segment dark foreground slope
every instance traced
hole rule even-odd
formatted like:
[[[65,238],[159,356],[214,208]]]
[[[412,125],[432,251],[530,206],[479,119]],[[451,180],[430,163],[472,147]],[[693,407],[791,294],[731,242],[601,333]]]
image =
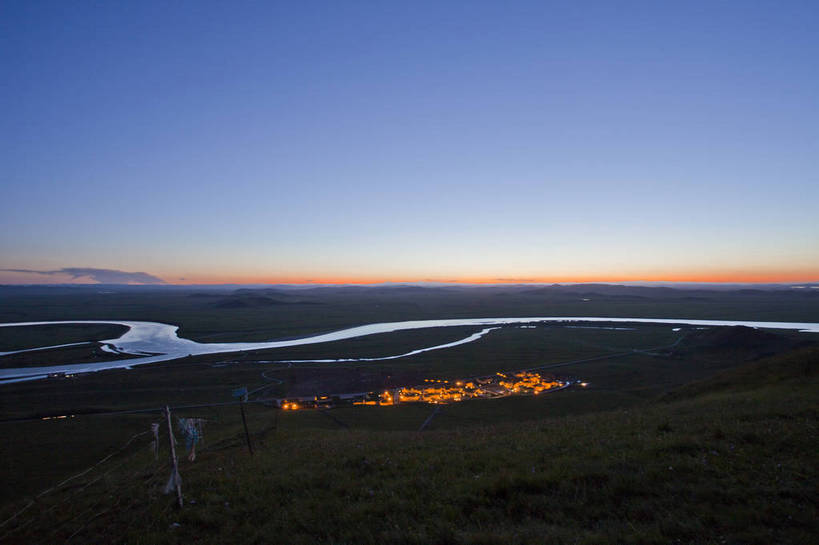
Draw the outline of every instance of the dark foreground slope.
[[[169,469],[144,449],[79,479],[72,485],[37,499],[32,507],[0,529],[3,542],[167,543],[810,543],[817,534],[817,427],[819,350],[812,348],[751,363],[672,394],[642,408],[443,431],[405,432],[270,429],[256,436],[256,456],[250,457],[238,432],[210,443],[194,462],[184,461],[181,467],[186,504],[180,511],[162,491]],[[2,514],[3,521],[13,512],[10,506]]]

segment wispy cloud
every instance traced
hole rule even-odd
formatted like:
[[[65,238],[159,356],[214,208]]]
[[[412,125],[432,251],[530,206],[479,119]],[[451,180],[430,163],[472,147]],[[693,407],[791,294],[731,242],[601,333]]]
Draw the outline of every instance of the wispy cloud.
[[[67,275],[74,279],[85,278],[89,278],[94,281],[105,284],[161,284],[165,281],[156,276],[143,272],[129,272],[111,269],[89,268],[63,268],[56,270],[3,269],[2,271],[43,275]]]

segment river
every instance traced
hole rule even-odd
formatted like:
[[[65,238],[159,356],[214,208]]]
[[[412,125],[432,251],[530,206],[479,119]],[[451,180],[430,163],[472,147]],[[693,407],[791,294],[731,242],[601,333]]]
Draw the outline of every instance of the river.
[[[0,369],[0,383],[39,379],[58,372],[71,374],[93,372],[107,369],[124,368],[171,360],[192,355],[223,353],[280,348],[337,341],[376,334],[436,327],[497,326],[516,324],[588,322],[666,324],[706,327],[723,326],[743,326],[757,328],[795,330],[805,332],[819,333],[819,323],[743,321],[729,320],[699,320],[672,318],[576,317],[514,317],[510,318],[473,318],[405,321],[369,324],[296,339],[260,342],[202,343],[178,337],[178,326],[156,322],[111,320],[26,322],[2,323],[0,327],[14,327],[73,324],[113,324],[127,326],[128,330],[119,338],[100,341],[111,351],[140,356],[136,358],[98,362],[35,367]],[[403,357],[435,349],[442,349],[477,340],[493,328],[489,327],[460,341],[420,349],[386,359]],[[41,347],[3,353],[8,354],[43,349]]]

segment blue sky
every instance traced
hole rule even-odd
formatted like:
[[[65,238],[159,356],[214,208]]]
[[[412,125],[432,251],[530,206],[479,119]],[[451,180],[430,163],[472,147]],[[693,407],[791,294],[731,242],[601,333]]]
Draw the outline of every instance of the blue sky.
[[[144,271],[170,282],[450,280],[819,280],[819,70],[819,4],[810,2],[5,2],[0,7],[0,59],[4,74],[0,95],[0,269],[53,271],[68,267]],[[68,281],[69,277],[4,271],[0,283]]]

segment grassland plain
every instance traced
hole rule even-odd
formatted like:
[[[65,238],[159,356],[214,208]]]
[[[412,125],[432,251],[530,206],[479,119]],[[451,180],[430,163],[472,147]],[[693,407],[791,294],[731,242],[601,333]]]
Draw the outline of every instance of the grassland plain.
[[[209,290],[188,288],[124,287],[25,288],[0,286],[0,321],[111,319],[155,321],[180,325],[180,336],[204,342],[260,341],[312,334],[370,323],[420,319],[513,316],[588,316],[665,317],[775,321],[819,321],[819,290],[696,290],[598,285],[534,287],[417,288],[413,287],[375,288],[318,288],[298,290]]]
[[[334,393],[339,370],[376,375],[385,380],[394,375],[410,373],[417,378],[455,379],[621,354],[614,358],[583,362],[559,368],[562,374],[579,375],[592,382],[596,391],[630,392],[639,397],[655,394],[734,364],[738,360],[715,357],[707,359],[683,349],[696,346],[699,332],[690,330],[674,332],[672,327],[644,325],[628,331],[555,327],[528,329],[508,327],[493,331],[478,341],[444,350],[428,352],[396,360],[334,364],[311,364],[295,365],[263,363],[274,358],[389,355],[425,341],[424,332],[406,332],[378,335],[323,345],[313,345],[313,352],[304,348],[194,357],[124,370],[114,370],[60,379],[4,385],[0,405],[0,418],[19,418],[83,412],[101,412],[148,407],[229,401],[232,388],[246,386],[252,390],[264,387],[269,395],[286,395],[306,379],[326,370],[331,383],[316,386],[316,393]],[[682,354],[629,353],[632,348],[640,349],[667,345],[689,334],[679,346]],[[442,328],[433,339],[433,343],[459,338],[469,331],[448,332]],[[793,338],[803,342],[813,336],[793,334]]]
[[[117,354],[104,351],[98,342],[93,342],[44,350],[37,350],[5,355],[0,360],[0,368],[20,368],[41,366],[45,361],[49,365],[57,365],[79,363],[101,362],[125,359],[132,359],[139,356],[124,354]]]
[[[33,326],[22,328],[0,328],[0,351],[14,351],[33,348],[91,341],[105,340],[119,337],[126,331],[127,327],[111,324],[64,324],[60,325],[51,325]]]
[[[35,492],[105,456],[109,449],[158,415],[120,417],[88,416],[74,419],[42,421],[42,417],[70,414],[85,414],[159,407],[231,402],[231,390],[246,385],[250,390],[266,387],[260,394],[281,396],[313,386],[315,394],[348,387],[357,392],[365,384],[377,389],[406,377],[410,386],[425,377],[458,378],[612,353],[630,346],[644,347],[667,343],[679,334],[666,327],[644,326],[643,330],[621,331],[570,328],[500,329],[471,344],[394,361],[347,364],[314,364],[292,367],[254,362],[276,356],[277,352],[238,354],[192,358],[126,370],[115,370],[72,377],[3,385],[0,397],[0,419],[34,419],[26,422],[4,422],[5,441],[0,444],[3,461],[2,498],[12,500],[23,494]],[[671,377],[661,377],[664,382],[676,377],[676,384],[683,384],[691,371],[684,362],[675,361],[656,368],[661,359],[640,354],[626,358],[584,363],[576,369],[568,367],[566,373],[594,377],[593,389],[556,398],[510,398],[485,405],[480,402],[447,408],[433,426],[502,422],[536,418],[557,412],[585,411],[640,403],[659,389],[647,391],[668,368],[674,371]],[[338,417],[349,427],[367,429],[417,429],[430,413],[428,409],[408,406],[386,413],[339,408]],[[425,340],[422,332],[405,332],[345,341],[337,355],[374,355],[391,353]],[[337,423],[321,415],[301,413],[287,420],[295,426],[339,427]],[[208,415],[217,422],[234,417],[235,407],[220,417],[213,409],[190,412],[186,416]],[[316,345],[317,353],[298,353],[304,357],[328,355],[329,346]],[[433,339],[434,343],[457,338],[469,332],[457,331]],[[271,409],[259,409],[260,429],[267,425]]]
[[[816,452],[816,352],[801,353],[809,371],[776,358],[770,366],[701,382],[766,355],[815,341],[817,336],[778,331],[773,337],[736,330],[714,336],[711,330],[644,325],[628,331],[541,326],[534,329],[502,328],[473,343],[399,360],[289,366],[258,361],[384,356],[464,338],[478,328],[421,330],[290,349],[195,357],[143,367],[0,387],[0,419],[35,419],[2,423],[0,523],[33,500],[26,512],[0,528],[0,541],[11,543],[66,541],[135,543],[196,541],[309,542],[577,542],[796,543],[807,533],[807,486],[817,484],[809,453]],[[343,289],[292,294],[233,292],[217,293],[146,291],[100,294],[85,289],[17,295],[1,291],[0,320],[81,319],[143,319],[182,324],[181,333],[204,341],[274,339],[378,321],[467,316],[595,314],[587,299],[599,297],[600,315],[818,321],[818,298],[793,293],[625,293],[563,292],[392,290],[355,296]],[[379,386],[416,377],[454,378],[610,356],[545,370],[588,380],[592,386],[539,396],[468,402],[446,406],[420,435],[416,430],[432,414],[429,406],[347,408],[282,414],[262,405],[248,405],[248,421],[257,456],[247,455],[237,406],[179,409],[176,415],[206,418],[206,443],[195,463],[182,462],[186,497],[195,501],[178,514],[160,491],[168,475],[165,450],[157,463],[149,452],[145,432],[160,413],[100,415],[109,411],[230,402],[233,387],[264,388],[259,395],[284,395],[302,388],[330,389],[348,379]],[[55,491],[36,499],[36,494],[114,453],[106,463]],[[24,342],[59,345],[41,329]],[[766,464],[777,453],[783,468],[779,474]],[[673,350],[629,351],[671,345],[684,336]],[[87,415],[74,418],[39,420],[61,414]],[[117,450],[136,433],[142,433],[122,451]],[[694,453],[708,461],[697,466]]]
[[[337,428],[318,411],[280,415],[277,422],[260,410],[252,414],[256,454],[252,458],[243,447],[238,418],[222,421],[220,433],[211,438],[195,462],[181,462],[186,505],[179,511],[161,490],[168,475],[165,447],[158,463],[146,448],[127,451],[103,469],[38,500],[36,506],[1,529],[4,543],[50,543],[70,540],[87,543],[602,543],[810,543],[817,532],[817,387],[818,349],[808,348],[731,369],[636,407],[584,414],[546,415],[522,421],[435,429],[424,432]],[[376,418],[423,418],[419,407],[381,407],[367,411]]]

